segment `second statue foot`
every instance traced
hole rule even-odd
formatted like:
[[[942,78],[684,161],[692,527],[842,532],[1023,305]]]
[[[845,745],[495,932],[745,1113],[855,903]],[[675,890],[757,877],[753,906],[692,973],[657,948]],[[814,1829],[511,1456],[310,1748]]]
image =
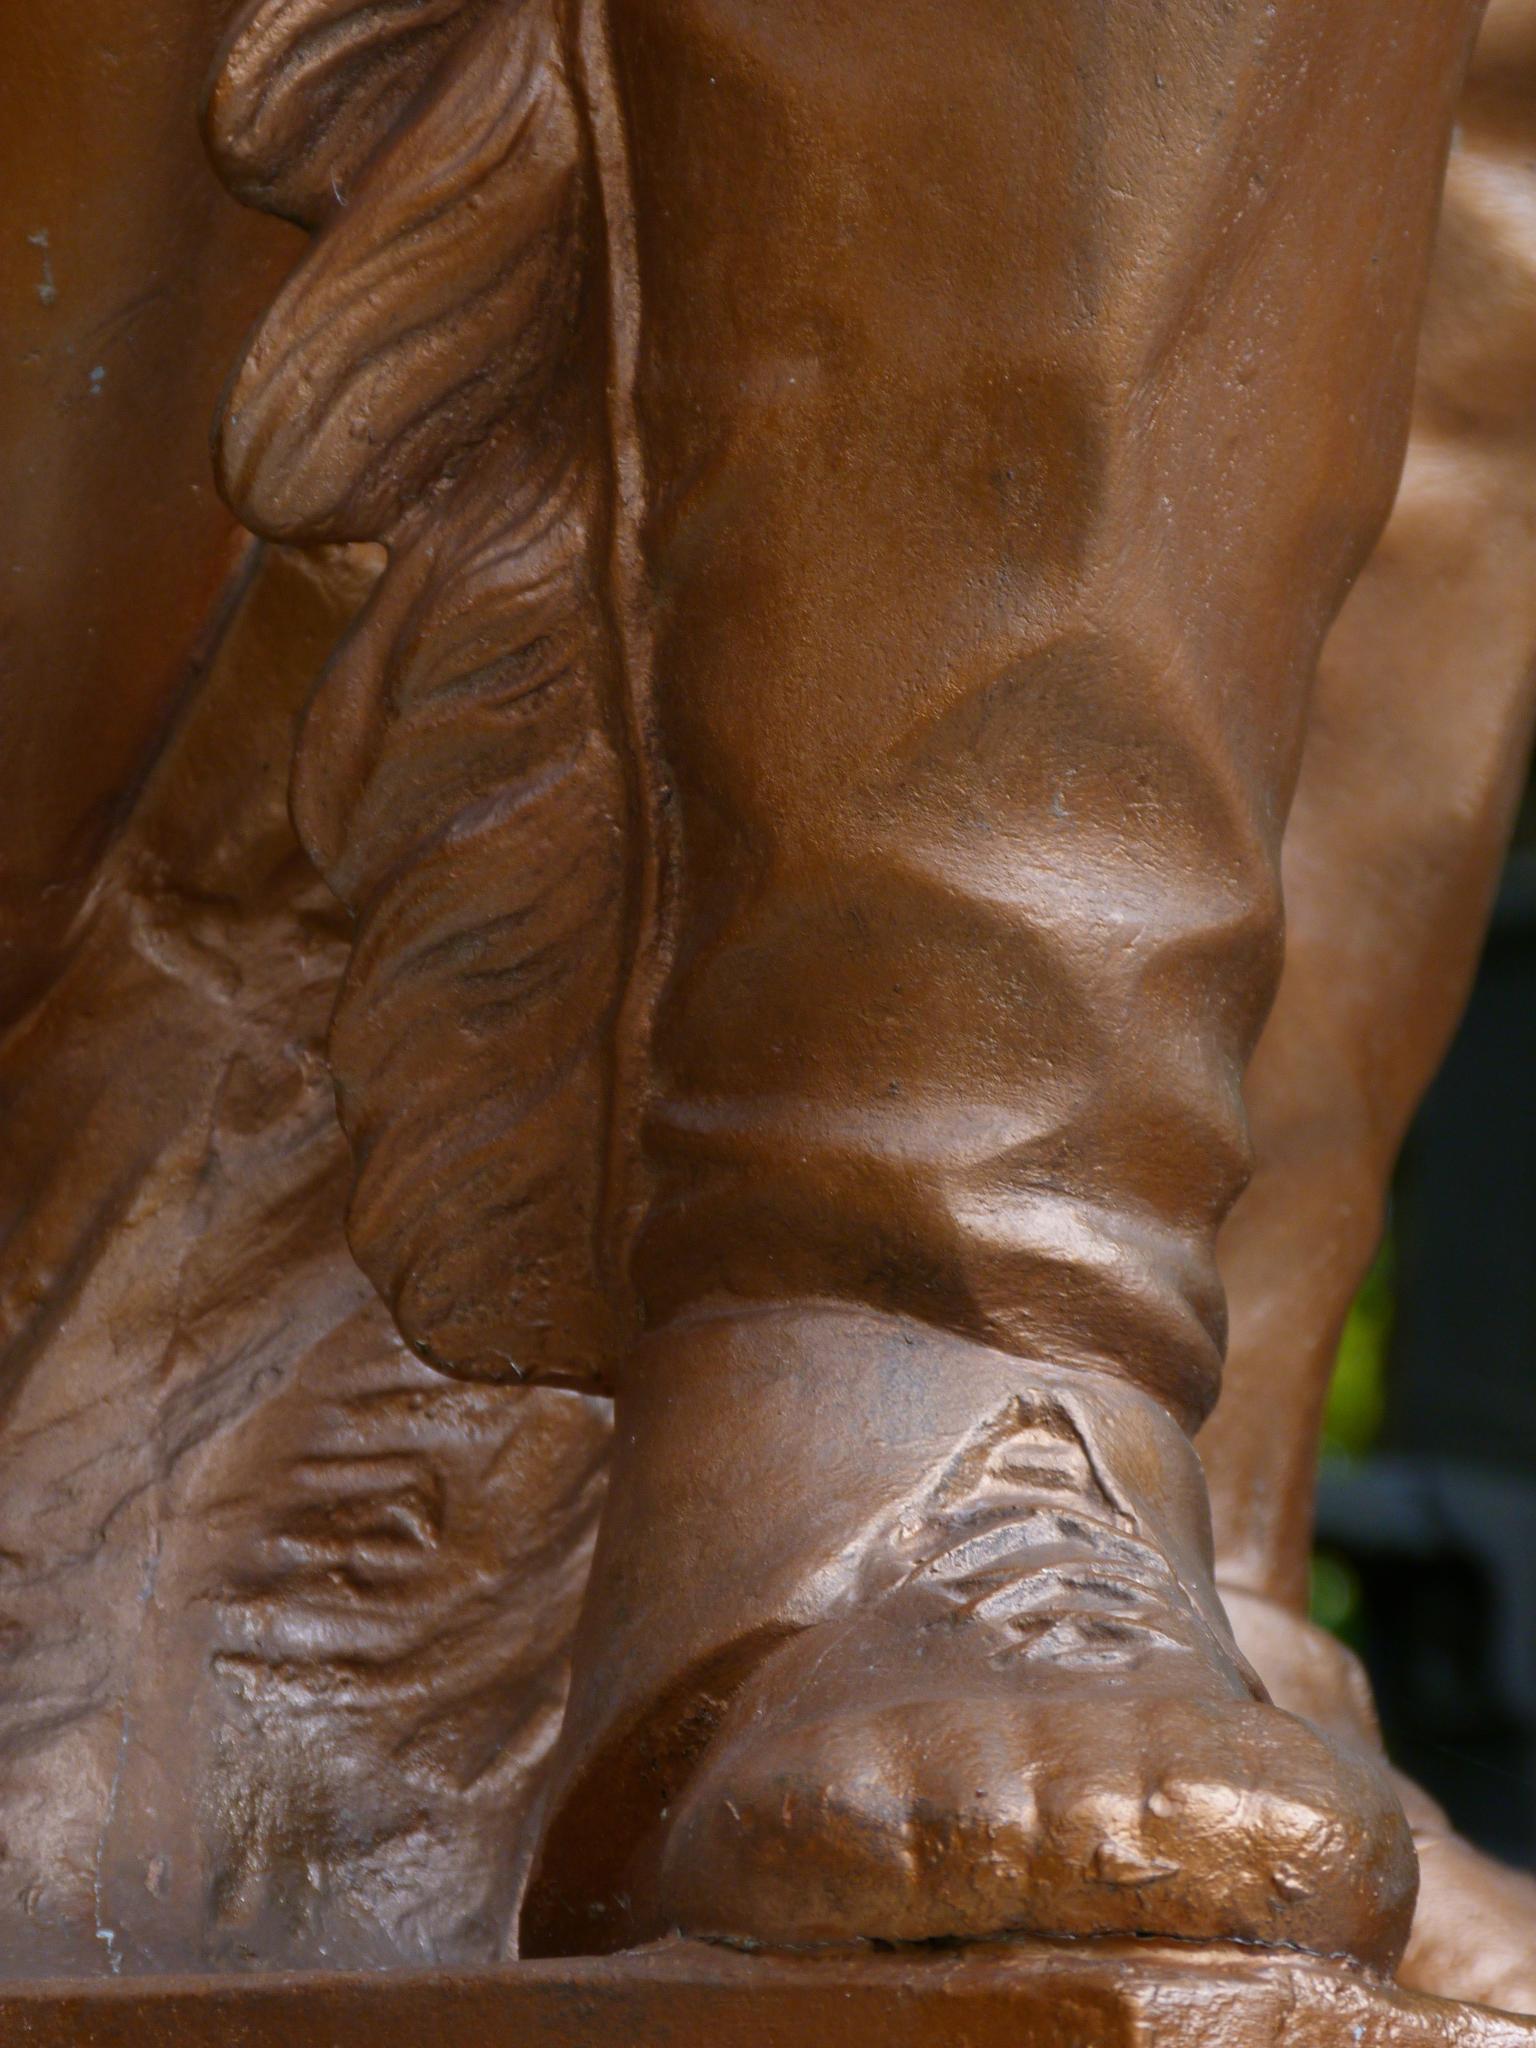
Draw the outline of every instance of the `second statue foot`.
[[[1484,2004],[1523,2014],[1536,2014],[1536,1879],[1494,1861],[1457,1834],[1444,1814],[1422,1789],[1394,1771],[1393,1782],[1413,1831],[1420,1867],[1420,1889],[1412,1933],[1398,1977],[1403,1986],[1447,1999]],[[1238,1639],[1279,1702],[1308,1718],[1337,1738],[1379,1758],[1382,1742],[1366,1673],[1349,1649],[1279,1603],[1247,1591],[1223,1588],[1223,1597]]]
[[[1385,1773],[1372,1758],[1273,1706],[1236,1649],[1213,1590],[1203,1484],[1187,1438],[1156,1401],[1103,1374],[1032,1366],[988,1352],[971,1382],[966,1427],[944,1434],[959,1393],[955,1340],[923,1338],[906,1358],[906,1405],[880,1375],[844,1370],[840,1446],[806,1446],[835,1492],[808,1492],[784,1440],[777,1482],[758,1494],[759,1516],[776,1521],[790,1494],[804,1511],[777,1521],[777,1545],[798,1555],[798,1571],[769,1584],[747,1575],[776,1539],[760,1529],[740,1548],[748,1471],[707,1566],[714,1592],[696,1585],[699,1437],[711,1439],[707,1399],[695,1432],[641,1431],[627,1447],[661,1461],[642,1479],[620,1480],[615,1511],[650,1509],[650,1527],[610,1523],[597,1603],[643,1665],[670,1634],[682,1653],[637,1715],[592,1704],[618,1678],[613,1640],[581,1674],[565,1780],[524,1922],[532,1954],[667,1934],[784,1946],[1048,1936],[1142,1935],[1280,1945],[1392,1967],[1409,1933],[1417,1877],[1411,1836]],[[800,1405],[775,1373],[736,1394],[735,1437],[784,1428]],[[643,1613],[633,1558],[668,1535],[680,1541],[670,1609],[657,1584]],[[712,1603],[718,1607],[706,1650],[698,1634]],[[803,1423],[829,1419],[814,1398]]]

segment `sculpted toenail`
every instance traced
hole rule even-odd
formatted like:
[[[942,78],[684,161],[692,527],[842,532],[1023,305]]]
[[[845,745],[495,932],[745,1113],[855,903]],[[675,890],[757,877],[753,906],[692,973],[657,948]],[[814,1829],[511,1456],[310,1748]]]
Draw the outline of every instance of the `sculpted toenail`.
[[[1236,1819],[1243,1806],[1243,1795],[1233,1786],[1208,1781],[1197,1785],[1180,1787],[1174,1796],[1184,1805],[1191,1808],[1204,1827],[1218,1827]]]
[[[1094,1875],[1102,1882],[1125,1887],[1154,1883],[1177,1873],[1179,1866],[1173,1862],[1149,1858],[1133,1845],[1106,1840],[1100,1844],[1093,1858]]]
[[[1166,1820],[1172,1818],[1177,1809],[1177,1800],[1166,1791],[1160,1789],[1152,1792],[1145,1801],[1146,1811],[1157,1819]]]

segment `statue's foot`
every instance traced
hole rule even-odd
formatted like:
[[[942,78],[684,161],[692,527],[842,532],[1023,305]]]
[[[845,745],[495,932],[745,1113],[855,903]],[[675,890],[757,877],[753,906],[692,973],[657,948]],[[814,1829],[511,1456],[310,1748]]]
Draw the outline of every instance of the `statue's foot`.
[[[669,1733],[635,1730],[629,1773],[599,1764],[561,1803],[525,1921],[529,1951],[581,1945],[582,1917],[632,1938],[666,1932],[779,1945],[984,1938],[1011,1932],[1233,1939],[1395,1964],[1409,1929],[1416,1873],[1408,1831],[1381,1764],[1272,1706],[1238,1652],[1213,1592],[1203,1480],[1186,1437],[1156,1401],[1098,1372],[1051,1372],[986,1352],[985,1395],[941,1444],[927,1438],[934,1388],[954,1341],[923,1338],[907,1361],[912,1411],[898,1414],[889,1389],[844,1385],[836,1442],[780,1440],[756,1510],[773,1528],[753,1541],[798,1556],[798,1587],[761,1602],[726,1521],[715,1556],[696,1543],[687,1581],[695,1626],[701,1595],[690,1574],[704,1563],[717,1640],[692,1688],[667,1687]],[[619,1454],[657,1459],[642,1485],[620,1477],[618,1498],[649,1499],[655,1518],[621,1532],[626,1558],[667,1540],[695,1487],[688,1471],[668,1471],[669,1440],[624,1431]],[[641,1611],[632,1574],[608,1605],[636,1651],[677,1625],[663,1603]],[[736,1438],[792,1419],[779,1381],[763,1396],[739,1387],[730,1412]],[[925,1452],[917,1482],[870,1514],[865,1480],[915,1441]],[[600,1884],[595,1839],[621,1840],[627,1816],[633,1853]],[[806,1487],[808,1465],[842,1493],[840,1514]],[[638,1782],[656,1788],[648,1830],[632,1826]]]
[[[1352,1763],[1311,1730],[1259,1700],[1240,1683],[1219,1640],[1204,1643],[1178,1586],[1156,1587],[1124,1547],[1074,1532],[1060,1541],[1034,1531],[996,1556],[995,1569],[920,1589],[861,1619],[812,1631],[764,1665],[735,1702],[709,1759],[674,1811],[657,1891],[665,1922],[701,1936],[782,1944],[984,1938],[1006,1932],[1220,1938],[1348,1955],[1387,1966],[1401,1947],[1412,1895],[1412,1864],[1400,1815],[1380,1775]]]
[[[1407,1988],[1536,2016],[1536,1881],[1489,1858],[1455,1833],[1445,1815],[1416,1785],[1394,1773],[1395,1783],[1414,1832],[1422,1883],[1408,1951],[1398,1977]]]
[[[1497,1863],[1457,1835],[1444,1814],[1418,1786],[1394,1772],[1393,1781],[1411,1825],[1420,1863],[1420,1891],[1408,1949],[1398,1974],[1404,1986],[1444,1998],[1495,2006],[1511,2012],[1536,2014],[1536,1880]],[[1380,1737],[1365,1673],[1350,1651],[1309,1623],[1257,1595],[1223,1593],[1239,1641],[1278,1702],[1369,1752],[1380,1751]]]

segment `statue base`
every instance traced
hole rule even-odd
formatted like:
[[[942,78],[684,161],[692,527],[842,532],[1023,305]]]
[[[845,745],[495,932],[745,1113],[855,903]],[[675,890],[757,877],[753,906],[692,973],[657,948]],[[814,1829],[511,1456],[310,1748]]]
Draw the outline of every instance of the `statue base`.
[[[33,2048],[403,2048],[778,2048],[1178,2048],[1536,2048],[1536,2021],[1425,1999],[1342,1967],[1271,1953],[1118,1941],[1070,1946],[1020,1942],[963,1951],[802,1957],[747,1955],[678,1942],[607,1959],[517,1964],[495,1969],[21,1983],[0,1987],[0,2042]]]

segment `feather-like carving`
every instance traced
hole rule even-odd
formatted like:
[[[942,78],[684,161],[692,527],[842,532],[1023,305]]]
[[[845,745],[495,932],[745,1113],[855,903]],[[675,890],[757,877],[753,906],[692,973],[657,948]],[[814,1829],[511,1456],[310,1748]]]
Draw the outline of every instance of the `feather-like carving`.
[[[301,837],[357,925],[330,1041],[339,1102],[357,1166],[349,1229],[354,1251],[421,1355],[457,1373],[602,1383],[630,1328],[626,1241],[641,1199],[636,1159],[649,1011],[661,953],[659,799],[638,608],[627,590],[632,539],[622,232],[611,232],[616,155],[591,108],[604,57],[598,12],[574,0],[254,0],[231,32],[209,101],[214,160],[240,196],[308,223],[315,239],[255,336],[226,396],[218,451],[221,488],[255,531],[292,541],[381,540],[390,558],[370,605],[320,681],[297,742],[292,798]]]

